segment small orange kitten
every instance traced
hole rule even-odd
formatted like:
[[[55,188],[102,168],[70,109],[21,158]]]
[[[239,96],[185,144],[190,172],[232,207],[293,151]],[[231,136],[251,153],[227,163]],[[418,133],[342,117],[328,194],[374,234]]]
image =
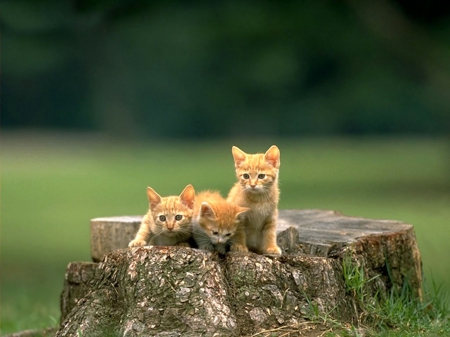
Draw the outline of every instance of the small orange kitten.
[[[207,191],[199,193],[196,197],[193,219],[193,236],[199,248],[211,251],[215,250],[224,255],[228,249],[232,251],[248,251],[246,245],[245,238],[245,234],[241,224],[244,213],[249,209],[241,207],[227,201],[221,196],[219,192]]]
[[[141,246],[145,246],[150,236],[149,245],[162,246],[190,246],[188,242],[192,235],[192,226],[191,222],[192,218],[195,196],[195,191],[192,185],[188,184],[179,196],[160,197],[152,188],[148,187],[147,192],[149,203],[149,211],[143,218],[139,229],[134,240],[129,243],[129,247]]]
[[[279,187],[278,189],[278,176],[280,164],[280,152],[277,146],[273,145],[263,154],[248,154],[233,145],[232,149],[238,181],[232,188],[229,193],[227,200],[243,207],[251,208],[245,215],[244,225],[246,237],[246,243],[249,250],[261,254],[281,254],[281,249],[277,246],[276,239],[276,223],[278,215]]]

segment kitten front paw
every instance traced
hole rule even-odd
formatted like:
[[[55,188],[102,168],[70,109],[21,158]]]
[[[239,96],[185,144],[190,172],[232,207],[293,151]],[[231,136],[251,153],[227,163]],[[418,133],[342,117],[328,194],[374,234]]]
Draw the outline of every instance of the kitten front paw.
[[[230,251],[239,252],[248,252],[248,248],[244,245],[240,244],[232,244],[230,248]]]
[[[211,244],[207,244],[203,245],[199,245],[198,248],[202,250],[207,250],[205,251],[213,252],[215,250],[213,245]]]
[[[225,244],[218,244],[214,245],[215,250],[220,254],[225,255],[227,250],[227,248]]]
[[[136,247],[142,247],[146,245],[146,241],[142,240],[140,240],[134,239],[136,240],[132,240],[129,244],[128,246],[129,248]]]
[[[280,255],[282,254],[281,249],[277,246],[272,246],[267,248],[265,253],[267,254]]]

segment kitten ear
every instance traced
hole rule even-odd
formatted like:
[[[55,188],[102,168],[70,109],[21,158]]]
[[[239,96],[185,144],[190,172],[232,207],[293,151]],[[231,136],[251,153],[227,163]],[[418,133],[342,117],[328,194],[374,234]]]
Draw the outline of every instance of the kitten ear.
[[[200,215],[201,217],[205,217],[210,219],[214,219],[215,217],[215,212],[207,202],[203,202],[201,205],[200,210]]]
[[[179,197],[180,197],[181,202],[191,209],[193,209],[194,205],[195,197],[195,191],[194,187],[190,184],[186,186],[182,192]]]
[[[161,198],[151,187],[147,187],[147,194],[151,210],[152,209],[154,209],[157,205],[161,203]]]
[[[239,207],[238,205],[238,212],[235,217],[237,219],[241,221],[244,219],[245,215],[246,212],[250,210],[250,208],[246,207]]]
[[[271,165],[276,168],[279,168],[280,164],[280,152],[277,146],[276,145],[272,145],[267,151],[264,156],[265,156],[265,160]]]
[[[235,163],[235,167],[238,168],[247,158],[247,154],[234,145],[232,148],[232,153]]]

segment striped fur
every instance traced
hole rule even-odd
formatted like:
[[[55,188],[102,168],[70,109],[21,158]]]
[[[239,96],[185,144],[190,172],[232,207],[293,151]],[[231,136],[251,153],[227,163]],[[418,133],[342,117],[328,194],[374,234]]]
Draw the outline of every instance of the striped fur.
[[[245,235],[241,225],[241,221],[245,213],[248,209],[234,204],[227,201],[217,191],[204,191],[197,194],[194,210],[193,236],[199,248],[211,251],[217,251],[223,254],[228,250],[235,251],[247,251],[245,240]]]
[[[274,145],[268,149],[266,153],[248,154],[234,146],[232,150],[238,182],[231,188],[227,200],[236,204],[251,209],[245,215],[244,225],[246,240],[246,244],[249,250],[261,254],[281,254],[281,251],[276,242],[276,223],[278,215],[278,207],[279,195],[278,178],[280,163],[280,152],[277,146]]]
[[[138,232],[134,240],[129,243],[129,247],[140,246],[145,246],[148,240],[149,245],[164,246],[190,246],[189,241],[192,235],[192,219],[195,196],[195,191],[192,185],[187,185],[180,196],[175,196],[161,197],[150,187],[146,188],[149,201],[149,209],[147,213],[143,218]]]

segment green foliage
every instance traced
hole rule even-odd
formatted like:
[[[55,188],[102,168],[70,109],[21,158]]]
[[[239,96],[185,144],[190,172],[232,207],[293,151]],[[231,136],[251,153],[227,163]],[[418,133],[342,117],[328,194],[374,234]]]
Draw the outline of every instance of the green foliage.
[[[306,297],[309,304],[309,311],[306,317],[313,322],[325,326],[327,331],[322,335],[327,336],[355,337],[374,336],[397,337],[401,336],[410,337],[446,336],[450,334],[450,310],[448,298],[448,294],[434,283],[431,291],[426,291],[423,300],[414,295],[406,283],[400,291],[393,288],[386,293],[379,291],[374,294],[370,289],[369,284],[378,277],[366,278],[364,270],[364,266],[349,253],[344,258],[342,262],[345,285],[349,298],[353,303],[358,320],[356,324],[343,323],[338,320],[339,312],[321,313],[317,305]]]
[[[371,218],[400,220],[414,225],[422,257],[426,281],[432,277],[441,287],[431,307],[435,318],[444,315],[446,299],[440,296],[450,291],[448,280],[449,266],[442,257],[450,256],[450,249],[445,235],[450,214],[450,203],[448,165],[448,144],[441,140],[429,139],[306,139],[302,140],[254,139],[237,139],[218,142],[166,142],[134,143],[116,142],[81,134],[52,136],[25,134],[10,134],[2,132],[2,141],[1,280],[1,332],[5,333],[54,325],[59,318],[59,296],[62,289],[65,268],[70,261],[90,261],[89,220],[95,217],[144,214],[147,209],[146,187],[151,186],[162,195],[179,194],[187,183],[192,183],[196,190],[218,189],[225,195],[235,181],[231,150],[231,145],[237,145],[247,152],[263,152],[276,143],[281,149],[280,187],[281,192],[280,209],[309,208],[334,209],[348,215]],[[351,291],[358,292],[367,276],[353,271]],[[389,314],[379,311],[380,318]],[[435,294],[429,282],[429,293]]]
[[[438,30],[414,24],[415,16],[404,17],[402,9],[386,1],[368,17],[364,17],[365,5],[361,2],[351,4],[316,1],[286,2],[199,2],[78,1],[73,3],[61,1],[9,0],[0,3],[0,17],[2,24],[2,68],[5,75],[1,84],[6,93],[2,107],[2,127],[34,126],[100,129],[113,134],[156,138],[219,137],[238,135],[260,135],[293,136],[309,134],[443,134],[449,130],[447,83],[450,71],[448,64],[448,39],[449,21],[443,19]],[[408,37],[404,37],[403,25],[408,23]],[[386,35],[384,22],[392,22]],[[409,7],[409,2],[402,2],[401,6]]]
[[[399,291],[393,288],[386,293],[379,292],[374,296],[369,293],[367,286],[374,278],[370,279],[364,276],[364,267],[351,258],[351,256],[346,256],[343,261],[344,278],[347,289],[361,311],[360,317],[365,317],[364,322],[359,322],[359,326],[355,330],[364,330],[366,336],[447,336],[450,332],[450,310],[448,304],[448,294],[442,292],[441,288],[434,288],[432,293],[426,292],[424,298],[421,299],[414,295],[406,282],[403,288]]]
[[[367,291],[367,287],[369,283],[379,277],[379,275],[369,278],[365,275],[365,271],[364,264],[356,260],[352,259],[351,255],[349,254],[343,258],[343,272],[345,281],[346,291],[349,295],[353,296],[360,305],[365,303],[367,295],[369,295]]]

